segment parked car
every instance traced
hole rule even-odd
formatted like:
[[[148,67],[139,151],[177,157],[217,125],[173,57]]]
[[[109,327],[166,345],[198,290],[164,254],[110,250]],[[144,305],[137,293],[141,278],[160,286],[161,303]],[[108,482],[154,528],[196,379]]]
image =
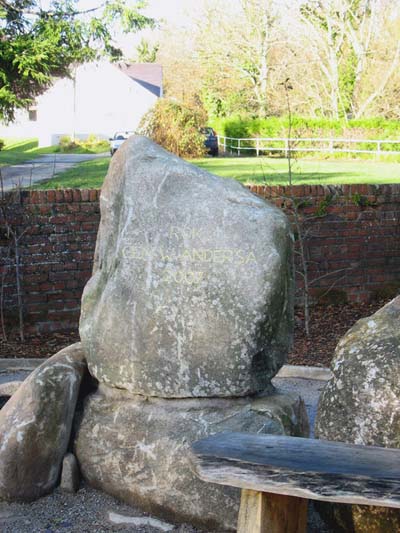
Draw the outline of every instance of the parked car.
[[[218,154],[218,138],[216,133],[214,129],[210,127],[203,127],[205,128],[201,128],[200,132],[204,137],[205,138],[204,143],[205,147],[208,149],[208,153],[213,156],[217,156]]]
[[[112,157],[117,150],[121,145],[122,145],[124,141],[134,134],[134,132],[130,131],[127,131],[123,132],[116,132],[113,137],[109,139],[110,143],[110,153]]]

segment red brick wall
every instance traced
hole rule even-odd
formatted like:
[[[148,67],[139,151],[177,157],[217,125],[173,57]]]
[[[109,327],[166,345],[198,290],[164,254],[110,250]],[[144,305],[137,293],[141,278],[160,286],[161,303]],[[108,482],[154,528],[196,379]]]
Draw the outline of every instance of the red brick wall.
[[[23,191],[20,196],[13,197],[13,202],[5,210],[12,227],[18,227],[19,232],[26,228],[27,230],[20,240],[23,286],[24,314],[27,321],[38,331],[46,331],[66,329],[77,326],[80,310],[80,301],[83,289],[91,274],[93,256],[100,215],[99,210],[99,190],[50,190],[48,191]],[[4,286],[5,314],[7,321],[16,322],[17,299],[14,267],[9,266],[6,272]],[[0,218],[0,236],[1,270],[4,274],[5,264],[10,264],[6,257],[9,240],[5,238],[4,223]]]
[[[302,223],[312,294],[317,297],[329,301],[342,300],[346,298],[350,301],[368,301],[374,298],[387,297],[398,292],[400,288],[400,185],[345,185],[341,186],[295,186],[291,195],[289,187],[252,187],[253,191],[270,200],[283,209],[293,218],[290,198],[294,196]],[[302,276],[297,274],[297,286],[302,288]]]
[[[385,291],[393,291],[400,286],[400,185],[359,186],[295,186],[292,191],[301,216],[313,295],[320,297],[341,299],[345,296],[352,301],[367,300]],[[11,228],[26,232],[19,238],[25,319],[37,331],[59,330],[76,326],[79,316],[80,300],[83,288],[90,275],[99,217],[99,190],[53,190],[49,191],[25,191],[14,197],[8,196],[5,212]],[[10,240],[4,228],[4,220],[0,220],[0,275],[4,277],[3,287],[6,319],[13,324],[16,320],[17,304],[14,258],[6,259]],[[291,215],[291,194],[289,188],[256,186],[250,189],[272,201]],[[303,280],[297,275],[297,284],[300,288]],[[11,246],[13,257],[15,247]]]

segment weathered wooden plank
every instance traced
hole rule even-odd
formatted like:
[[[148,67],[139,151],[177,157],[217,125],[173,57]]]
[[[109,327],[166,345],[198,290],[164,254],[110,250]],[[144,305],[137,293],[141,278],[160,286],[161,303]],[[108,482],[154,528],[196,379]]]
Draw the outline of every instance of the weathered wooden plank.
[[[197,473],[202,480],[253,490],[319,500],[346,503],[374,505],[400,508],[400,450],[374,447],[359,446],[341,443],[291,437],[237,433],[221,433],[196,442],[192,447],[192,460]]]
[[[242,489],[241,494],[241,499],[239,512],[237,533],[266,533],[266,529],[265,525],[266,521],[266,502],[265,493],[255,491],[246,489]]]
[[[307,500],[288,496],[264,493],[246,489],[242,489],[237,533],[305,533],[307,521]]]
[[[265,521],[266,533],[305,533],[307,525],[307,517],[308,501],[307,499],[269,493],[265,496],[266,502],[266,512],[264,516]]]

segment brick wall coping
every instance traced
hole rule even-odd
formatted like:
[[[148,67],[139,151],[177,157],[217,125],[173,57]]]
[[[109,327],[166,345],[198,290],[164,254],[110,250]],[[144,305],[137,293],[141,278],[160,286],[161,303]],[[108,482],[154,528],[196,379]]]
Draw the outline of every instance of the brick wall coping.
[[[258,185],[246,185],[251,191],[264,196],[273,197],[294,195],[292,196],[301,197],[309,196],[316,197],[324,197],[328,195],[334,195],[344,197],[350,197],[357,194],[374,197],[385,196],[400,196],[400,184],[384,184],[380,185],[368,184],[355,184],[353,185],[295,185],[291,188],[290,186]],[[46,190],[24,190],[20,192],[22,203],[27,204],[88,202],[95,202],[99,201],[100,195],[100,189],[50,189]]]

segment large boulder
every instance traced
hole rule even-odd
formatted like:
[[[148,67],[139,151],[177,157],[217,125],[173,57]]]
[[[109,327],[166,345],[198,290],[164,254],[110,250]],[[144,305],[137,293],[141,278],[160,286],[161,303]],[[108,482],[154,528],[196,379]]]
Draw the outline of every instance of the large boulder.
[[[0,412],[0,499],[11,500],[33,500],[51,491],[57,484],[61,466],[70,438],[72,423],[81,380],[86,367],[84,355],[80,342],[62,350],[41,365],[26,379]]]
[[[338,343],[332,365],[333,377],[328,383],[320,398],[315,432],[318,438],[364,445],[370,445],[394,448],[400,448],[400,295],[370,317],[358,321]],[[400,531],[400,510],[361,506],[332,506],[320,504],[321,512],[332,520],[337,531],[364,533],[385,533],[391,531]]]
[[[91,374],[104,384],[148,396],[171,397],[242,396],[264,390],[285,360],[292,334],[293,282],[291,267],[291,235],[287,218],[283,212],[250,192],[236,181],[217,177],[183,161],[144,137],[131,137],[114,156],[101,193],[101,219],[97,242],[93,275],[83,293],[80,332]]]
[[[190,443],[219,431],[240,431],[307,436],[308,422],[304,404],[300,399],[271,390],[269,396],[256,398],[231,398],[171,399],[132,397],[128,392],[109,388],[101,384],[99,391],[86,398],[84,414],[77,431],[75,451],[83,476],[91,485],[165,519],[175,522],[185,521],[211,531],[236,528],[239,499],[239,490],[203,482],[192,472],[189,454]]]

